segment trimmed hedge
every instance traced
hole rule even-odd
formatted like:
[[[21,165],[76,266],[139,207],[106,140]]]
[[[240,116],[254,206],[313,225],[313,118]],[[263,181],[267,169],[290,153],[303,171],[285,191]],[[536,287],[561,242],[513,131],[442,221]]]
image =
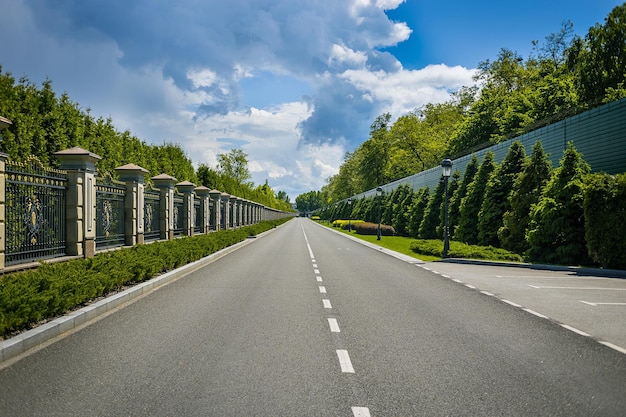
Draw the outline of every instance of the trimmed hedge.
[[[377,235],[378,227],[378,223],[363,222],[357,224],[353,226],[357,234],[366,235]],[[391,236],[395,235],[395,231],[393,227],[388,225],[381,225],[381,235],[386,236]]]
[[[41,264],[37,270],[9,274],[0,278],[0,336],[5,337],[13,333],[30,327],[44,319],[50,319],[123,287],[144,281],[160,274],[197,260],[277,226],[290,219],[272,220],[234,230],[227,230],[168,241],[161,241],[105,253],[99,254],[92,258],[75,260],[53,264]]]
[[[500,248],[495,248],[491,246],[484,246],[470,245],[455,241],[450,241],[450,249],[448,253],[449,257],[457,258],[478,259],[507,261],[522,262],[523,258],[519,255]],[[417,254],[436,256],[441,256],[443,251],[443,241],[439,240],[417,240],[410,243],[410,249]]]

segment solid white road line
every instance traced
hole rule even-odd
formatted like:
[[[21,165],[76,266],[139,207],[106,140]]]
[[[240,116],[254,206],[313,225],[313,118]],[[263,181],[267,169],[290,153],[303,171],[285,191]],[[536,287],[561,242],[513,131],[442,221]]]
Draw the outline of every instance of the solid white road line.
[[[562,287],[556,286],[546,286],[528,285],[532,288],[537,289],[556,289],[579,290],[594,290],[617,291],[626,291],[626,288],[619,288],[597,287],[570,287],[560,286]]]
[[[619,303],[599,302],[590,302],[581,300],[582,303],[596,307],[601,305],[620,306],[626,306],[626,303]]]
[[[546,319],[550,319],[548,317],[544,315],[533,310],[527,308],[523,308],[523,310],[540,318]]]
[[[347,350],[337,350],[337,355],[340,363],[341,369],[343,373],[354,373],[354,369],[353,367]]]
[[[367,407],[352,407],[353,417],[371,417],[369,410]]]
[[[564,324],[560,324],[561,326],[562,327],[573,332],[586,337],[590,337],[592,336],[580,330],[568,325]]]
[[[613,344],[609,342],[603,341],[599,341],[599,343],[604,345],[615,350],[624,354],[626,354],[626,349],[623,348],[619,346]]]
[[[328,309],[332,309],[331,303],[330,300],[326,299],[324,299],[322,300],[324,308]]]
[[[306,234],[304,230],[304,226],[300,226],[302,227],[302,231],[305,239],[310,256],[311,259],[313,260],[315,257],[312,250],[310,245]]]
[[[340,331],[339,325],[338,324],[337,319],[333,318],[328,318],[329,328],[330,326],[330,331],[333,332],[339,333]]]

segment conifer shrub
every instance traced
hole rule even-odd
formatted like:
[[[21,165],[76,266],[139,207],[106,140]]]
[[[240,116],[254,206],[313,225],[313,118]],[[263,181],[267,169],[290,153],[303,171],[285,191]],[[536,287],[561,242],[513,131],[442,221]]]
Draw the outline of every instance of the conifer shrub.
[[[487,246],[470,245],[460,242],[450,241],[450,249],[448,253],[449,257],[455,258],[476,259],[503,261],[523,262],[522,256],[503,249]],[[417,254],[435,256],[441,256],[443,251],[443,241],[439,240],[418,240],[411,242],[410,249]]]
[[[0,336],[4,337],[18,331],[25,329],[45,319],[50,319],[128,285],[141,282],[160,274],[195,261],[271,228],[288,220],[267,221],[233,230],[228,230],[167,241],[161,241],[99,254],[92,258],[75,260],[53,264],[41,264],[38,269],[4,275],[0,279]]]
[[[377,235],[378,231],[378,223],[362,222],[364,223],[358,223],[354,228],[357,234],[366,235]],[[395,235],[395,231],[392,226],[386,225],[381,224],[381,235],[386,236],[391,236]]]

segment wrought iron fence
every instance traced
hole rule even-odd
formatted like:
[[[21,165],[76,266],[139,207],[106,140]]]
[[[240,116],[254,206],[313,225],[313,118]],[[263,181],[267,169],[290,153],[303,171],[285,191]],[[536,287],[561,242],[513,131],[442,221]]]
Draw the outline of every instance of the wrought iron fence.
[[[36,157],[32,157],[23,163],[8,161],[6,165],[6,227],[5,264],[9,265],[56,257],[65,255],[66,241],[65,214],[65,194],[67,181],[66,172],[44,167]]]
[[[180,236],[184,234],[184,219],[183,215],[184,211],[184,197],[177,193],[174,196],[174,210],[173,217],[174,223],[174,236]]]
[[[149,241],[158,240],[160,237],[160,196],[159,191],[146,188],[144,198],[144,240]]]
[[[196,234],[204,232],[203,221],[203,208],[200,199],[194,199],[193,222],[193,229]]]
[[[122,246],[125,244],[124,222],[124,205],[126,190],[124,183],[113,179],[108,175],[103,178],[97,178],[96,183],[96,248],[99,249],[111,247]]]

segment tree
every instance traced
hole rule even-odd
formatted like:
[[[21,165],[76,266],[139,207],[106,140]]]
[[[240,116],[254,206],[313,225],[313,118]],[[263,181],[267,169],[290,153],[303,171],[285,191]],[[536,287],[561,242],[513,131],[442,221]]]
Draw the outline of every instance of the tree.
[[[503,215],[503,225],[498,232],[499,239],[503,248],[522,255],[529,248],[526,239],[526,232],[530,222],[530,215],[531,207],[538,202],[545,186],[551,177],[552,169],[551,164],[544,152],[542,144],[539,140],[534,144],[531,158],[529,162],[524,168],[513,186],[513,191],[509,196],[510,209]]]
[[[230,177],[243,184],[249,181],[251,177],[247,165],[248,164],[247,155],[242,150],[233,148],[228,154],[218,154],[218,170],[223,174]]]
[[[478,170],[479,166],[478,158],[474,155],[466,166],[463,179],[456,191],[451,194],[449,209],[449,226],[450,234],[454,237],[454,232],[459,222],[460,216],[460,206],[462,201],[466,196],[469,185],[473,180]]]
[[[500,247],[500,242],[498,236],[498,230],[503,226],[503,216],[510,208],[509,196],[513,190],[515,181],[525,166],[527,159],[523,145],[518,141],[513,141],[505,158],[502,162],[491,175],[487,184],[484,197],[478,217],[478,244],[485,246],[491,246]]]
[[[478,244],[478,218],[487,184],[492,172],[496,169],[496,165],[493,152],[490,151],[485,154],[483,161],[478,170],[472,183],[469,185],[466,197],[461,201],[459,224],[454,234],[454,239],[460,241],[470,244]]]
[[[585,244],[585,233],[583,199],[583,179],[590,171],[589,165],[583,160],[581,155],[570,142],[553,177],[546,186],[540,200],[531,210],[531,220],[527,237],[530,247],[526,254],[530,259],[534,261],[573,265],[583,264],[589,260]]]
[[[626,96],[626,87],[625,83],[626,75],[626,30],[626,3],[613,8],[605,20],[604,25],[597,24],[591,28],[585,38],[576,37],[568,54],[568,66],[576,75],[576,86],[580,97],[585,103],[594,104],[602,101],[606,102]]]
[[[420,225],[418,234],[421,239],[437,239],[441,237],[437,232],[437,227],[440,226],[440,207],[443,200],[443,196],[445,189],[443,176],[441,176],[438,184],[430,198],[424,213],[422,221]]]
[[[409,236],[417,238],[419,235],[419,227],[422,222],[425,210],[428,204],[430,191],[428,187],[424,187],[414,193],[411,205],[408,212],[408,228]]]

